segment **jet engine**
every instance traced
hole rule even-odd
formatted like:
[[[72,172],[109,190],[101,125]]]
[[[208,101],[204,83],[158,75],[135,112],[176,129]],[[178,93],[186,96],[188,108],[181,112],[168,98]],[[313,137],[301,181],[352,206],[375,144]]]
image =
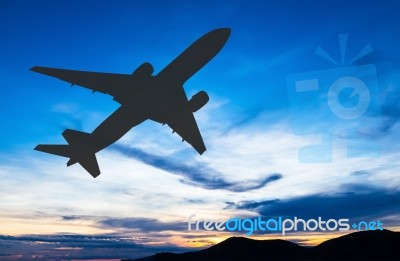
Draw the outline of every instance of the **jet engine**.
[[[209,97],[207,93],[204,91],[200,91],[192,97],[189,101],[189,106],[192,112],[196,112],[197,111],[201,108],[209,101]]]
[[[154,69],[152,65],[150,63],[146,62],[139,66],[139,67],[131,74],[140,78],[142,78],[146,77],[151,76],[154,71]]]

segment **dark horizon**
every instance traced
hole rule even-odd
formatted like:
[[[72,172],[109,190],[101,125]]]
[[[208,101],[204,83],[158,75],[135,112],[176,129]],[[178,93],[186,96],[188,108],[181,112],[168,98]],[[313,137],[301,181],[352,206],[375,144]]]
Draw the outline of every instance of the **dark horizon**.
[[[231,237],[211,247],[198,251],[193,251],[180,254],[168,253],[158,253],[155,255],[137,259],[121,259],[121,261],[170,261],[220,260],[244,261],[257,260],[327,260],[343,261],[354,260],[396,260],[400,259],[400,254],[397,243],[400,239],[400,232],[395,232],[387,230],[376,230],[374,231],[360,231],[351,233],[332,239],[323,242],[318,245],[311,247],[303,247],[297,244],[282,239],[266,240],[256,240],[246,237]]]
[[[60,260],[68,256],[74,260],[101,260],[112,260],[129,259],[133,260],[151,256],[153,255],[170,258],[173,253],[188,253],[206,250],[215,246],[225,248],[227,243],[229,249],[233,240],[235,246],[234,249],[238,249],[237,242],[246,242],[251,246],[253,242],[264,242],[266,243],[274,241],[279,242],[289,242],[299,247],[312,248],[316,248],[328,242],[334,242],[339,239],[353,237],[352,241],[357,242],[362,242],[363,235],[367,235],[371,236],[369,240],[379,238],[380,241],[378,245],[382,244],[384,237],[378,237],[381,235],[400,238],[400,231],[392,231],[384,229],[383,231],[378,230],[372,231],[352,231],[348,233],[337,235],[313,246],[301,244],[301,241],[291,240],[287,240],[286,237],[275,235],[268,239],[263,239],[263,236],[259,237],[234,236],[228,237],[219,242],[206,247],[184,248],[177,246],[149,246],[139,245],[130,239],[108,235],[36,235],[16,236],[18,237],[0,235],[0,248],[6,246],[10,249],[20,249],[19,254],[8,254],[5,252],[0,256],[0,260],[8,261],[13,260],[48,260],[48,257],[38,258],[41,252],[46,251],[48,255],[52,255],[51,259]],[[57,246],[53,251],[48,248],[52,245]],[[163,253],[172,253],[170,254],[161,254]],[[357,241],[353,240],[357,237]]]

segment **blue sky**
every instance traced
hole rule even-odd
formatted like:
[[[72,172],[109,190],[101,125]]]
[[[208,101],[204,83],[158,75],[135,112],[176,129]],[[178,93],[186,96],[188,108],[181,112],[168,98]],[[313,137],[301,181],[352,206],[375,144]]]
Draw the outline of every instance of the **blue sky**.
[[[221,219],[237,215],[295,215],[307,217],[318,215],[346,216],[357,219],[383,219],[388,229],[399,229],[400,180],[398,159],[400,76],[398,1],[95,1],[16,1],[0,3],[0,108],[3,113],[0,146],[0,248],[11,245],[13,250],[5,254],[22,254],[30,258],[26,253],[41,252],[43,245],[26,247],[25,242],[44,241],[52,253],[73,253],[76,258],[141,256],[158,251],[203,247],[226,238],[229,234],[190,234],[181,227],[193,212],[199,217]],[[232,32],[227,44],[215,58],[184,85],[189,97],[201,89],[210,94],[210,102],[195,115],[208,150],[202,157],[167,128],[148,122],[134,128],[115,145],[97,154],[102,175],[94,180],[79,166],[65,167],[65,159],[37,152],[32,149],[39,143],[65,143],[60,133],[67,128],[90,132],[119,106],[110,97],[29,71],[34,65],[103,72],[130,73],[145,61],[153,64],[156,74],[190,44],[205,33],[219,27],[230,27]],[[329,85],[322,87],[320,92],[303,97],[297,96],[287,81],[288,75],[311,75],[322,83],[331,81],[331,71],[373,63],[377,72],[353,71],[368,84],[377,78],[377,84],[371,92],[375,101],[365,116],[353,121],[339,119],[327,109],[326,93]],[[304,163],[298,153],[302,149],[323,139],[323,145],[307,151],[306,156],[317,161],[329,154],[330,160],[324,163]],[[316,233],[293,235],[290,240],[312,244],[330,236]],[[111,237],[125,247],[120,256],[102,246],[105,237]],[[379,151],[370,158],[348,158],[346,142],[357,148],[357,152]],[[87,234],[96,237],[98,245],[85,248],[86,241],[72,242],[70,234],[87,239]],[[345,59],[342,65],[338,34],[348,34]],[[315,54],[318,45],[338,61],[337,66]],[[372,46],[372,52],[353,63],[349,63],[367,43]],[[55,241],[66,248],[61,252],[52,248]]]
[[[150,61],[158,71],[201,34],[215,28],[229,26],[233,31],[230,41],[224,50],[225,55],[214,61],[190,81],[202,86],[210,83],[201,79],[212,79],[215,86],[204,86],[217,95],[227,97],[245,114],[256,114],[259,110],[285,108],[288,104],[284,78],[289,73],[332,67],[313,53],[317,45],[322,45],[338,58],[338,50],[335,36],[339,33],[350,33],[349,54],[354,53],[365,44],[371,42],[375,49],[382,53],[380,57],[389,57],[394,60],[398,57],[395,46],[397,25],[395,10],[389,3],[383,5],[363,3],[321,3],[311,1],[304,3],[279,1],[227,4],[223,2],[156,2],[147,4],[121,1],[111,4],[107,1],[63,2],[54,3],[43,1],[33,3],[28,0],[2,4],[1,31],[2,36],[1,49],[3,74],[2,83],[8,87],[3,89],[1,104],[6,110],[17,96],[20,104],[25,104],[32,109],[39,109],[49,105],[56,97],[68,95],[65,100],[76,100],[99,109],[106,112],[116,107],[106,96],[93,98],[84,90],[76,90],[82,93],[70,92],[65,88],[35,88],[36,84],[55,83],[50,79],[43,79],[27,70],[34,65],[44,65],[69,68],[130,73],[144,61]],[[44,126],[41,121],[55,115],[27,116],[23,105],[18,107],[6,121],[15,124],[16,116],[21,124],[28,122],[32,125]],[[22,126],[18,125],[6,134],[10,137],[3,143],[8,147],[22,140],[35,139],[38,134],[26,135],[18,131]],[[226,72],[221,79],[215,72],[222,69]],[[32,99],[32,95],[44,99]],[[193,87],[187,83],[189,92]],[[227,62],[232,66],[225,69]]]

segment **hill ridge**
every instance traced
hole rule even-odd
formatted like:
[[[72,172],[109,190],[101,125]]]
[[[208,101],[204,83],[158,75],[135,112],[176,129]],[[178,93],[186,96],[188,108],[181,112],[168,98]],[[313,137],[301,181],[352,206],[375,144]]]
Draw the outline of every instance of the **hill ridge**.
[[[201,261],[207,260],[218,261],[222,260],[231,261],[252,261],[261,260],[266,261],[285,260],[289,261],[302,260],[336,260],[334,261],[349,260],[382,260],[400,261],[400,232],[395,232],[387,230],[376,230],[374,231],[359,231],[328,240],[314,247],[305,247],[292,242],[280,239],[264,240],[259,240],[243,237],[231,237],[206,249],[178,254],[168,252],[158,253],[152,256],[138,259],[121,259],[124,261]]]

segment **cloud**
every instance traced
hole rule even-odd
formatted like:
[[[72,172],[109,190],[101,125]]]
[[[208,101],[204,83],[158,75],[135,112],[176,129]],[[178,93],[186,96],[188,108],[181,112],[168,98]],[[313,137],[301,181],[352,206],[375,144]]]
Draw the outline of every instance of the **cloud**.
[[[8,236],[0,235],[0,240],[7,241],[37,242],[44,243],[52,243],[63,244],[63,246],[74,247],[81,247],[112,248],[130,248],[139,246],[130,240],[127,240],[116,237],[99,235],[40,235],[12,236]]]
[[[77,216],[62,216],[62,218],[61,216],[62,220],[68,221],[75,220],[81,219]]]
[[[67,114],[73,114],[79,111],[80,107],[79,105],[75,103],[65,102],[61,102],[53,105],[52,110],[54,112],[62,113]]]
[[[120,259],[128,257],[135,258],[146,256],[163,251],[176,251],[180,252],[187,249],[176,247],[172,245],[153,247],[134,242],[132,238],[118,236],[98,235],[69,235],[62,234],[58,235],[36,235],[14,236],[8,236],[0,235],[0,251],[5,258],[14,255],[18,255],[20,260],[55,260],[88,259],[112,259],[110,258]]]
[[[380,129],[380,130],[382,134],[386,134],[390,132],[397,123],[399,122],[400,118],[400,106],[398,102],[400,98],[400,89],[397,85],[395,88],[392,84],[387,91],[381,105],[382,123]]]
[[[147,218],[143,218],[110,218],[102,220],[97,223],[104,228],[123,229],[131,229],[142,232],[146,233],[153,232],[159,232],[172,230],[173,231],[184,231],[187,227],[186,222],[164,222],[157,219]]]
[[[175,162],[163,157],[148,153],[138,148],[132,148],[124,145],[117,144],[112,147],[116,151],[128,157],[134,158],[144,163],[166,171],[175,174],[182,176],[181,182],[188,185],[197,186],[211,190],[218,189],[222,189],[234,192],[244,192],[259,189],[272,182],[282,179],[282,175],[278,173],[274,173],[258,180],[248,180],[240,181],[240,183],[231,182],[223,178],[222,179],[222,174],[210,168],[205,164],[196,164],[192,166]]]
[[[391,191],[364,185],[351,184],[342,187],[342,191],[334,193],[326,194],[321,193],[285,199],[276,199],[261,201],[248,201],[236,203],[231,202],[227,202],[228,208],[245,209],[254,211],[264,216],[295,216],[303,218],[314,218],[319,216],[327,218],[343,218],[362,219],[366,220],[373,219],[378,219],[382,220],[386,217],[400,216],[400,191]],[[399,225],[398,220],[386,220],[386,225]]]
[[[400,95],[400,91],[399,80],[400,76],[397,69],[400,62],[400,57],[389,49],[382,49],[378,50],[375,50],[370,54],[362,58],[354,64],[357,65],[374,64],[377,69],[381,99],[380,103],[381,117],[381,123],[378,127],[378,135],[387,135],[400,120],[400,106],[398,102]]]
[[[358,171],[354,171],[350,173],[350,175],[357,176],[364,176],[373,175],[373,173],[369,171],[365,170],[356,170]]]

